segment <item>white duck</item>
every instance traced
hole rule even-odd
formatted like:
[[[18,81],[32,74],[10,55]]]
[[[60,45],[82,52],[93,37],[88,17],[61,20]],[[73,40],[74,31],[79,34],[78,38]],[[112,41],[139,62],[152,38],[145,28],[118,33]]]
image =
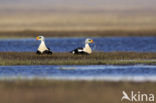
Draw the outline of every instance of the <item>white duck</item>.
[[[49,50],[51,49],[47,47],[45,43],[45,39],[44,36],[39,36],[35,38],[37,39],[35,40],[40,40],[41,42],[36,53],[37,54],[52,54],[52,51]]]
[[[89,43],[93,43],[93,40],[88,38],[85,40],[85,47],[83,48],[78,48],[72,51],[71,52],[71,53],[76,54],[91,54],[92,52],[92,50],[90,46],[89,47]]]

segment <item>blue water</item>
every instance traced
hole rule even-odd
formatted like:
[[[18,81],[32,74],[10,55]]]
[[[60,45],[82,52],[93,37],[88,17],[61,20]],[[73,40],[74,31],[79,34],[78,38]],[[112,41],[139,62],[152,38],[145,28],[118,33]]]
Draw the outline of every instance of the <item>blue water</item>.
[[[71,65],[73,66],[68,65],[64,66],[48,65],[40,65],[36,66],[0,66],[0,79],[18,79],[16,78],[32,79],[36,78],[43,79],[52,79],[71,80],[116,80],[126,80],[145,81],[156,81],[156,66],[148,65],[135,65],[125,66],[119,65],[121,66],[113,65],[85,65],[77,66]]]
[[[92,38],[95,42],[96,43],[91,45],[91,46],[94,51],[112,52],[113,51],[126,51],[145,52],[156,52],[156,37],[103,37],[101,38]],[[35,38],[28,38],[26,39],[0,39],[0,51],[4,51],[3,52],[7,51],[22,52],[26,51],[27,52],[35,52],[38,47],[40,43],[40,42],[35,40]],[[46,38],[46,42],[47,46],[51,48],[52,51],[57,52],[68,52],[78,47],[83,47],[85,38]]]

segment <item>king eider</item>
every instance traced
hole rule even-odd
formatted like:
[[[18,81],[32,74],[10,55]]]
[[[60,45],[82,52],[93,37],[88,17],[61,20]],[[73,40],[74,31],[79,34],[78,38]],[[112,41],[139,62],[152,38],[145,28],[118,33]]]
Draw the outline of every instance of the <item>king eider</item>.
[[[83,48],[78,48],[70,52],[73,54],[91,54],[92,52],[92,50],[90,46],[89,47],[89,43],[93,43],[93,40],[92,39],[88,39],[88,37],[85,41],[85,47]]]
[[[37,39],[35,40],[40,40],[41,42],[36,53],[37,54],[52,54],[52,51],[49,50],[51,49],[47,47],[45,43],[45,38],[43,36],[39,36],[35,38]]]

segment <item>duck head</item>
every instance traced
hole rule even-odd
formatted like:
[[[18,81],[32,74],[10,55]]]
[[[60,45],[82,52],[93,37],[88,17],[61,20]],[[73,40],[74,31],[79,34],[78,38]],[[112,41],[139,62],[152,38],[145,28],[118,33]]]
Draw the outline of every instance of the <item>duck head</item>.
[[[85,44],[93,43],[95,42],[91,39],[87,38],[85,41]]]
[[[37,35],[36,40],[44,41],[45,40],[44,36],[38,36]]]

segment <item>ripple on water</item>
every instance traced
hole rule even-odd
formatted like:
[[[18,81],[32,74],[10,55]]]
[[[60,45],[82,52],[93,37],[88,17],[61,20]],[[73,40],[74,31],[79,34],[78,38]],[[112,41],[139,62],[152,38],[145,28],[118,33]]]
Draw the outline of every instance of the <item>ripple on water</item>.
[[[115,81],[125,80],[132,81],[156,81],[156,66],[154,65],[123,65],[125,66],[119,65],[121,66],[113,65],[71,65],[73,66],[67,65],[62,65],[58,66],[54,65],[37,65],[35,66],[0,66],[0,78],[1,80],[6,79],[20,79],[36,79],[34,78],[43,79],[52,79],[71,80],[96,80]]]

